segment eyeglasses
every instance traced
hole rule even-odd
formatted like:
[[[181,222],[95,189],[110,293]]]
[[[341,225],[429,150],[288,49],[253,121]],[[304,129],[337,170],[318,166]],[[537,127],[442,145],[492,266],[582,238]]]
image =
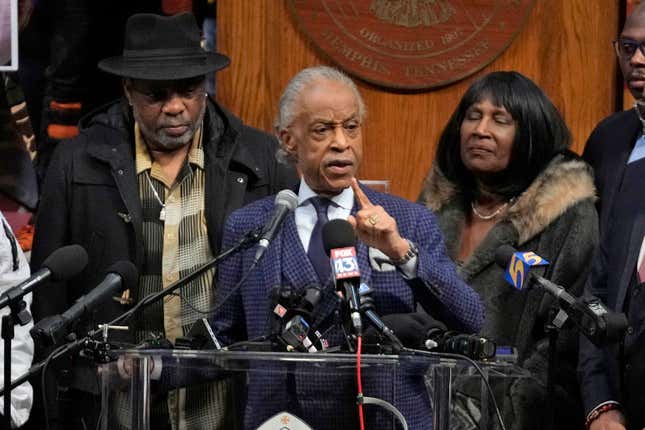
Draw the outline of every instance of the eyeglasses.
[[[641,42],[636,41],[632,39],[620,38],[613,41],[613,44],[617,55],[621,58],[625,60],[630,60],[635,53],[638,48],[644,57],[645,55],[645,41]]]

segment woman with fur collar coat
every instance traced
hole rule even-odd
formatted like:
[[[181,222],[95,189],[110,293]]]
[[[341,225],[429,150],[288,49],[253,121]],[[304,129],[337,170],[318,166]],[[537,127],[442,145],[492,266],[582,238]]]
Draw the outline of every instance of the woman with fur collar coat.
[[[467,91],[443,132],[438,147],[434,165],[425,179],[419,201],[437,214],[449,254],[458,265],[460,274],[480,295],[485,306],[485,322],[481,335],[501,345],[514,346],[518,352],[518,364],[530,371],[539,380],[538,384],[520,380],[507,391],[504,413],[507,428],[526,429],[541,428],[545,410],[545,393],[548,353],[548,340],[545,327],[555,303],[553,297],[537,288],[518,291],[505,282],[503,269],[495,263],[495,251],[502,245],[508,244],[521,251],[532,251],[551,262],[546,266],[531,271],[567,288],[568,292],[577,297],[582,291],[598,236],[597,215],[594,205],[595,193],[591,168],[569,150],[570,134],[557,109],[533,82],[517,72],[494,72],[475,82]],[[575,376],[577,350],[577,333],[573,327],[560,331],[556,361],[555,428],[581,429],[584,419]]]

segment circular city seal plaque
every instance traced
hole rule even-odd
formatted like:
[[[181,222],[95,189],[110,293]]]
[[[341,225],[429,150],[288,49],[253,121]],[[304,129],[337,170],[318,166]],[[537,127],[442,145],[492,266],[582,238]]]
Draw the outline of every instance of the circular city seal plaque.
[[[457,81],[476,72],[494,60],[511,42],[526,20],[533,5],[533,0],[288,0],[289,9],[304,33],[325,53],[345,70],[367,81],[381,86],[400,89],[420,89],[438,87]]]

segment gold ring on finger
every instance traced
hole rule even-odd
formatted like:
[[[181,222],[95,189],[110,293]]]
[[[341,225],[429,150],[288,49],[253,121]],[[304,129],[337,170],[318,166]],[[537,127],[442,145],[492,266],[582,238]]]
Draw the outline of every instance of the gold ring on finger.
[[[378,220],[378,215],[374,214],[368,217],[368,219],[369,223],[373,226],[375,226],[377,224]]]

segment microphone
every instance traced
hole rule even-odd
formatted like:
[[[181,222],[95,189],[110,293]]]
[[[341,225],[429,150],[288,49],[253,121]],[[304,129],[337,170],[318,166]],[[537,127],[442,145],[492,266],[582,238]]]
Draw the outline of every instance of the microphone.
[[[67,310],[63,314],[45,318],[37,323],[30,331],[32,337],[45,345],[57,345],[67,333],[66,328],[102,302],[116,294],[120,291],[127,289],[134,288],[138,279],[138,271],[132,262],[123,260],[116,262],[108,269],[104,280],[87,294],[81,297]]]
[[[560,307],[588,339],[597,346],[621,340],[628,325],[626,317],[624,313],[609,312],[600,299],[595,297],[575,298],[562,287],[542,277],[528,272],[532,266],[550,264],[546,260],[532,252],[519,252],[510,245],[502,245],[496,250],[495,259],[497,264],[506,270],[505,279],[518,290],[522,290],[526,286],[531,287],[536,284],[556,298]],[[526,280],[532,281],[527,284]]]
[[[181,337],[177,337],[175,341],[175,348],[180,349],[212,350],[213,349],[220,350],[223,348],[215,335],[211,326],[207,319],[208,318],[199,318],[191,327],[187,335]]]
[[[80,273],[85,267],[88,261],[88,257],[86,252],[82,246],[76,244],[63,247],[56,250],[49,255],[42,264],[42,268],[35,272],[26,280],[8,290],[0,296],[0,309],[8,305],[13,301],[22,297],[33,290],[34,287],[51,278],[52,281],[62,281],[71,279]]]
[[[318,351],[311,341],[308,336],[310,330],[310,326],[306,320],[312,317],[313,310],[320,300],[321,294],[320,289],[316,287],[309,287],[301,291],[296,291],[293,287],[287,286],[277,286],[272,289],[271,296],[273,309],[273,313],[279,317],[279,325],[271,330],[273,334],[277,333],[280,340],[289,347],[310,352],[316,352]]]
[[[427,314],[422,312],[385,315],[383,319],[397,335],[403,344],[414,349],[425,349],[448,353],[463,355],[476,360],[487,360],[495,357],[496,351],[495,343],[485,338],[475,334],[465,334],[448,331],[446,325]]]
[[[275,196],[275,208],[272,216],[264,227],[260,236],[258,247],[255,254],[254,263],[258,262],[279,230],[281,225],[288,213],[294,210],[298,204],[298,199],[296,194],[292,191],[288,189],[283,189]]]
[[[359,288],[360,304],[360,310],[367,318],[372,325],[378,332],[386,337],[391,343],[396,353],[404,347],[402,343],[395,334],[384,322],[375,311],[374,301],[371,296],[372,290],[367,284],[361,283]]]
[[[438,332],[442,333],[447,331],[447,327],[441,322],[429,316],[428,314],[420,312],[414,312],[412,313],[400,313],[385,315],[382,319],[393,331],[401,342],[407,347],[417,349],[426,348],[426,341],[429,336]]]
[[[300,349],[299,345],[303,346],[307,352],[316,352],[318,351],[311,341],[308,336],[310,327],[304,318],[300,315],[294,315],[285,325],[284,329],[282,330],[281,337],[287,344]]]
[[[496,345],[493,341],[475,334],[466,334],[449,331],[442,333],[436,332],[428,334],[428,338],[425,342],[425,346],[429,349],[435,349],[440,352],[464,355],[465,356],[475,360],[491,360],[495,358],[496,354]]]
[[[358,289],[360,282],[360,272],[357,259],[355,246],[356,238],[354,231],[351,225],[348,221],[341,219],[335,219],[326,223],[323,227],[322,232],[323,244],[326,254],[330,256],[331,268],[336,284],[336,289],[341,291],[348,302],[351,321],[355,331],[358,336],[362,335],[362,324],[360,312]]]

